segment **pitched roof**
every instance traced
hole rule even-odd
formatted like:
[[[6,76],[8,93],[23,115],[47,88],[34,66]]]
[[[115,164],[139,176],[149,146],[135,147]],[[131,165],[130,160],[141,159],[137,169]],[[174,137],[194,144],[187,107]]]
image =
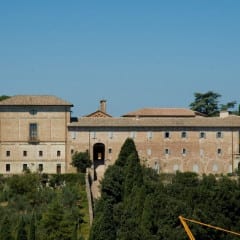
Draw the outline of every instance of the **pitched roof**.
[[[143,108],[138,110],[122,115],[124,116],[122,117],[194,117],[197,115],[202,115],[199,113],[197,113],[189,109],[179,108]]]
[[[49,95],[17,95],[9,98],[0,102],[0,106],[72,106],[74,105],[62,99],[55,96]]]
[[[86,117],[90,117],[101,118],[99,117],[103,118],[101,117],[105,118],[107,117],[108,119],[110,117],[111,119],[112,116],[100,110],[98,110],[94,112],[85,116]]]
[[[137,128],[146,127],[150,127],[154,128],[161,127],[165,128],[168,127],[172,127],[176,128],[180,127],[203,127],[207,128],[218,127],[230,128],[232,127],[236,128],[240,128],[240,116],[230,116],[225,118],[215,117],[209,117],[203,118],[199,117],[187,117],[183,118],[183,117],[172,118],[168,117],[162,118],[156,118],[152,117],[148,118],[138,118],[140,119],[134,118],[103,118],[85,117],[79,118],[77,122],[74,122],[68,125],[70,127],[111,127],[123,128],[126,127],[133,127]]]

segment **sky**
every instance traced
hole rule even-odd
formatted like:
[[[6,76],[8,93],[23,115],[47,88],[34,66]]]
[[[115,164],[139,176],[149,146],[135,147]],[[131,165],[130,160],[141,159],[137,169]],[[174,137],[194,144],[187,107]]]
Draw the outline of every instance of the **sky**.
[[[32,1],[20,0],[1,0],[0,5],[0,78],[1,90],[0,95],[16,95],[20,94],[35,95],[55,95],[68,101],[74,105],[73,116],[82,116],[98,110],[100,99],[107,99],[107,112],[114,116],[120,116],[128,112],[145,107],[181,107],[188,108],[190,103],[194,100],[194,92],[204,93],[210,90],[221,94],[221,103],[235,100],[240,104],[240,0],[124,0],[118,1],[94,0],[90,1],[76,0],[38,0]]]

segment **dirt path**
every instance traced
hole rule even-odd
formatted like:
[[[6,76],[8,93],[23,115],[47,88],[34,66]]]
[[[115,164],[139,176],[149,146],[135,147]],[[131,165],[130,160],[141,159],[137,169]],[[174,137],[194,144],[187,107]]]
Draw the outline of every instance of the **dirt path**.
[[[105,165],[100,165],[96,168],[96,172],[97,180],[93,181],[91,188],[93,199],[96,199],[100,197],[100,182],[104,175],[105,171]]]

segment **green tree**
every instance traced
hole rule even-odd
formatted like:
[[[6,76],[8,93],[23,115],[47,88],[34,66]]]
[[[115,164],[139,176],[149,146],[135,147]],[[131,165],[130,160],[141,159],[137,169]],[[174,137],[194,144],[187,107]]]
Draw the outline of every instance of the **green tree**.
[[[74,225],[72,221],[69,221],[69,218],[68,218],[71,213],[70,212],[65,214],[62,204],[61,205],[58,199],[50,204],[47,210],[43,214],[41,222],[43,234],[46,239],[51,240],[61,239],[62,240],[71,240],[73,229],[74,231]]]
[[[5,240],[13,240],[13,239],[11,231],[11,223],[8,215],[5,215],[5,219],[4,217],[2,224],[1,225],[0,235],[0,239]]]
[[[100,210],[94,220],[90,234],[90,236],[89,240],[116,240],[116,230],[115,225],[113,219],[113,204],[106,200],[103,203],[101,210],[101,213]]]
[[[194,101],[190,104],[190,108],[195,111],[199,112],[206,115],[207,116],[216,116],[218,115],[220,111],[226,111],[235,107],[236,103],[236,101],[232,101],[225,104],[219,104],[219,99],[221,96],[220,94],[212,91],[209,91],[205,93],[194,93],[194,97],[195,97]],[[233,111],[234,114],[238,113],[237,111]]]
[[[17,234],[17,236],[16,240],[27,240],[27,236],[26,225],[24,220],[22,216],[19,223]]]
[[[126,161],[129,156],[133,153],[136,155],[138,155],[135,144],[132,138],[127,138],[122,146],[117,160],[116,161],[116,165],[120,166],[124,166],[126,165]]]
[[[221,96],[221,95],[212,91],[209,91],[205,93],[194,93],[194,98],[195,96],[194,103],[193,101],[190,105],[190,108],[195,111],[197,111],[208,116],[216,116],[219,112],[219,107],[218,105],[219,99]]]
[[[9,98],[11,97],[6,95],[1,95],[0,97],[0,101],[2,101]]]
[[[101,183],[101,194],[103,199],[105,200],[105,199],[113,203],[117,203],[121,201],[122,201],[123,191],[123,169],[120,167],[116,165],[112,165],[114,166],[109,166]]]
[[[225,104],[221,104],[220,106],[220,110],[221,110],[224,111],[222,110],[228,111],[226,110],[233,109],[234,108],[237,102],[235,101],[231,101],[233,102],[229,102]]]
[[[35,221],[36,223],[36,218],[34,212],[31,217],[29,231],[29,240],[35,240],[36,238],[36,225]]]
[[[124,196],[128,196],[132,192],[133,188],[137,186],[138,187],[142,186],[143,183],[142,168],[140,165],[138,154],[135,153],[137,152],[134,152],[130,154],[127,159],[127,165],[125,171],[124,191]]]
[[[88,151],[84,151],[86,152],[75,152],[72,157],[72,162],[71,164],[75,167],[76,167],[78,172],[84,173],[86,172],[86,168],[91,167],[92,163],[89,157],[89,155]]]

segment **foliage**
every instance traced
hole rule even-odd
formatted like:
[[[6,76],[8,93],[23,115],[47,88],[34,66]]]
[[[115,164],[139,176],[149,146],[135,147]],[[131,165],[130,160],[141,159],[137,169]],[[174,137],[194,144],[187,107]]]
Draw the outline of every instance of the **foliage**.
[[[124,166],[126,165],[125,162],[131,153],[135,153],[136,155],[138,154],[136,148],[135,144],[132,138],[127,138],[122,146],[117,160],[116,161],[116,165],[120,166]]]
[[[0,223],[0,239],[12,240],[13,239],[31,240],[38,239],[38,240],[53,239],[72,240],[74,231],[78,239],[83,236],[88,237],[90,229],[85,227],[89,224],[88,209],[87,200],[84,182],[84,174],[49,175],[45,174],[36,174],[26,173],[26,174],[4,178],[0,178],[0,207],[0,212],[1,216]],[[82,235],[82,228],[84,228],[85,233]],[[2,191],[4,189],[7,194]]]
[[[190,172],[182,173],[178,172],[172,175],[162,174],[158,175],[154,170],[145,168],[140,165],[138,155],[134,153],[134,146],[131,142],[131,146],[132,152],[129,148],[121,150],[124,156],[119,158],[121,161],[108,168],[103,179],[101,189],[102,193],[101,198],[97,201],[94,214],[95,216],[90,236],[90,240],[110,240],[114,239],[123,240],[135,239],[140,240],[153,240],[166,239],[171,240],[180,239],[187,239],[186,234],[178,218],[180,215],[219,227],[239,232],[240,216],[240,184],[238,180],[232,179],[226,176],[216,177],[213,175],[204,175],[200,177],[195,173]],[[189,223],[190,228],[197,240],[204,239],[208,240],[212,239],[232,240],[239,239],[234,236],[194,224]]]
[[[236,101],[232,101],[225,104],[220,104],[219,106],[219,99],[221,96],[220,94],[212,91],[209,91],[205,93],[194,93],[194,97],[195,97],[194,101],[190,104],[191,109],[195,111],[199,112],[206,115],[207,116],[217,116],[221,110],[227,110],[235,107],[236,103]]]
[[[219,112],[218,100],[221,96],[220,94],[210,91],[209,91],[205,93],[194,93],[195,100],[190,105],[191,109],[195,111],[197,111],[204,114],[208,116],[216,116]]]
[[[0,239],[9,240],[13,240],[11,229],[11,223],[8,215],[4,215],[6,216],[3,216],[3,221],[1,223]]]
[[[23,219],[23,217],[21,217],[20,222],[18,228],[17,236],[16,240],[27,240],[27,233],[25,223]]]
[[[9,98],[11,97],[6,95],[1,95],[0,97],[0,101],[2,101]]]
[[[91,162],[88,151],[84,151],[86,152],[75,152],[72,157],[72,165],[77,168],[77,171],[83,173],[87,172],[86,171],[86,168],[91,167],[92,162]]]

